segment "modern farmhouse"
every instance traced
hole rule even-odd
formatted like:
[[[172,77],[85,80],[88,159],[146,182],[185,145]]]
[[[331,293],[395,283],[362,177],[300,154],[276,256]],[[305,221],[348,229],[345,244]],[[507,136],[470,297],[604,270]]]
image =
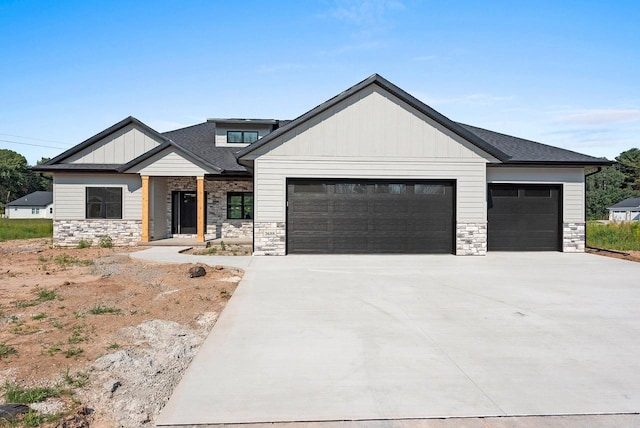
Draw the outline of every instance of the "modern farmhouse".
[[[54,242],[59,245],[76,245],[82,239],[95,239],[108,234],[117,245],[131,245],[174,237],[192,237],[199,241],[217,238],[253,238],[254,255],[284,255],[290,253],[448,253],[460,255],[482,255],[489,251],[583,251],[585,243],[584,167],[610,165],[606,160],[452,121],[377,74],[373,75],[291,121],[268,119],[212,119],[189,127],[160,133],[131,116],[34,169],[54,174]]]

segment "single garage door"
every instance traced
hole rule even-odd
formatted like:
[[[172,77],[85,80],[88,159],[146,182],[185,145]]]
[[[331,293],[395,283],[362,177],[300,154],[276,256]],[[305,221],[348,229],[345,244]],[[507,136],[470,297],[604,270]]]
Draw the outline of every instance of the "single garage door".
[[[454,234],[454,183],[446,181],[321,180],[288,179],[287,249],[289,253],[452,253]]]
[[[538,185],[495,184],[489,186],[488,215],[488,251],[560,251],[560,246],[561,193],[560,186]]]

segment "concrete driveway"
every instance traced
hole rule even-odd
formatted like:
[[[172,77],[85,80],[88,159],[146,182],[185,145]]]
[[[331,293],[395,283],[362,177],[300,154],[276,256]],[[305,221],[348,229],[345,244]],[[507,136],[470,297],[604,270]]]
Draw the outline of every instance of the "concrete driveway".
[[[158,426],[297,421],[332,421],[522,415],[565,415],[640,412],[640,264],[587,254],[537,253],[491,253],[485,257],[423,256],[299,256],[251,258],[242,282],[157,421]]]

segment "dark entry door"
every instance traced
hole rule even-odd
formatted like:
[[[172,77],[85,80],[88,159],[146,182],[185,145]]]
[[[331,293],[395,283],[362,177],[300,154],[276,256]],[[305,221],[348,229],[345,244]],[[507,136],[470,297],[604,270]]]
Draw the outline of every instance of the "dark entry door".
[[[489,186],[488,215],[488,250],[493,251],[560,251],[561,234],[561,228],[561,186],[542,185],[494,184]]]
[[[289,253],[452,253],[454,232],[454,186],[452,182],[444,181],[368,180],[317,180],[289,179],[288,185],[287,249]]]
[[[172,233],[177,234],[197,234],[197,196],[196,192],[176,191],[172,193]]]

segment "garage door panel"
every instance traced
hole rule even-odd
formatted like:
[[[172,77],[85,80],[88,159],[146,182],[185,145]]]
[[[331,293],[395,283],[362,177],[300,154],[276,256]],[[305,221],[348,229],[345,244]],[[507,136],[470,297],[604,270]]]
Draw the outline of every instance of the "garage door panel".
[[[386,198],[383,200],[375,200],[373,206],[373,212],[383,214],[402,214],[408,212],[408,204],[405,198]]]
[[[561,220],[560,185],[527,185],[501,184],[489,186],[488,217],[488,250],[493,251],[558,251],[560,247]]]
[[[334,232],[368,232],[368,222],[366,218],[333,218],[332,223]]]
[[[329,205],[327,200],[319,200],[314,198],[314,199],[305,200],[301,200],[296,203],[296,208],[298,212],[305,213],[327,213],[329,209]]]
[[[320,184],[309,180],[295,180],[289,179],[288,192],[287,247],[290,253],[448,253],[453,252],[454,226],[454,183],[437,181],[392,182],[369,180],[355,180],[325,181]],[[313,186],[308,192],[305,185]],[[314,224],[316,220],[323,225]],[[307,239],[313,240],[308,244]]]

